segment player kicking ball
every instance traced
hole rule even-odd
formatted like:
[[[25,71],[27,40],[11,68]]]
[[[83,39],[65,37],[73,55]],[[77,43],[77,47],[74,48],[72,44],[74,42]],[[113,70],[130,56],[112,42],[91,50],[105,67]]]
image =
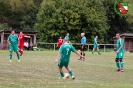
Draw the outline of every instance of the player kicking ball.
[[[12,60],[12,55],[13,51],[16,52],[19,63],[20,61],[20,56],[18,50],[18,46],[19,40],[17,35],[16,35],[14,30],[12,30],[11,33],[8,38],[9,47],[10,55],[9,54],[10,58],[10,63]]]
[[[74,47],[70,44],[68,43],[68,39],[64,38],[63,41],[63,45],[60,47],[58,55],[56,60],[55,61],[56,64],[58,61],[58,65],[61,77],[64,79],[65,79],[65,77],[62,69],[64,65],[65,67],[69,73],[73,80],[74,79],[75,79],[74,75],[72,71],[68,65],[69,65],[70,58],[71,52],[71,51],[74,52],[79,56],[83,58],[85,57],[81,55],[77,52],[79,51],[76,51]]]
[[[19,42],[18,49],[19,47],[20,56],[24,55],[23,54],[24,41],[24,39],[25,37],[30,38],[30,36],[27,36],[24,34],[23,33],[21,30],[19,35],[18,33]]]
[[[116,44],[116,58],[115,62],[116,60],[116,65],[118,69],[117,71],[120,72],[124,72],[124,68],[123,70],[124,66],[123,58],[124,56],[124,42],[120,37],[120,33],[117,33],[116,36],[117,41]]]
[[[99,55],[101,55],[100,51],[99,50],[99,44],[97,42],[98,37],[97,35],[94,39],[94,44],[92,54],[94,54],[94,50],[97,49]]]

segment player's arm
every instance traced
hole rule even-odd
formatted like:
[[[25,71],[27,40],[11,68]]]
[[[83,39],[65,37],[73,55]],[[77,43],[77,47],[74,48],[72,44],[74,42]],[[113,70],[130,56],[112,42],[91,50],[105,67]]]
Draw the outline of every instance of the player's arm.
[[[31,37],[26,35],[23,37],[29,38]]]
[[[61,55],[61,53],[59,51],[56,59],[55,62],[56,63],[57,63]]]
[[[86,58],[85,57],[81,55],[77,50],[75,53],[82,58]]]
[[[79,56],[83,58],[86,58],[80,54],[78,50],[77,52],[73,46],[72,47],[72,52],[74,52]]]
[[[121,45],[119,49],[116,51],[117,53],[123,48],[122,41],[120,41],[120,45]]]

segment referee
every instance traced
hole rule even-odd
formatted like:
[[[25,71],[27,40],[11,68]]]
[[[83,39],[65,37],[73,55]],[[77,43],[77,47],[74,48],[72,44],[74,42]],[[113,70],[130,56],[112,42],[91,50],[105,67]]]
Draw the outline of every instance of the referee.
[[[81,33],[81,38],[82,36],[81,43],[81,55],[85,56],[85,53],[84,53],[86,41],[85,33]],[[85,58],[84,59],[80,57],[79,61],[80,60],[84,60]]]

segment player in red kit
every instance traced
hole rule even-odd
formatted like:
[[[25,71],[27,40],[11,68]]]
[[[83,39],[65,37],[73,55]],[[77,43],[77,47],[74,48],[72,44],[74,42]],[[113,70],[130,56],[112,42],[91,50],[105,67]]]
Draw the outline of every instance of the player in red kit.
[[[63,43],[63,41],[62,37],[59,37],[57,44],[58,50]]]
[[[30,38],[30,36],[27,36],[24,34],[23,33],[21,30],[19,35],[18,33],[19,42],[18,49],[19,47],[20,56],[24,55],[23,54],[24,41],[24,39],[25,37]]]

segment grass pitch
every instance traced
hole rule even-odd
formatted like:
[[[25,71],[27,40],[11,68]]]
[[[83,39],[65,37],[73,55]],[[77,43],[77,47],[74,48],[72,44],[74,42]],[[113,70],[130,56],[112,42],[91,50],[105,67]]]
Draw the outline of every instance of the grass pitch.
[[[58,69],[57,64],[54,63],[55,60],[57,55],[57,51],[25,51],[23,56],[21,58],[21,62],[18,62],[15,53],[13,55],[13,61],[9,63],[9,52],[7,51],[0,51],[0,88],[133,88],[133,53],[125,53],[124,61],[125,65],[125,72],[121,73],[122,72],[116,72],[115,59],[115,54],[114,52],[102,53],[102,55],[99,55],[95,52],[94,56],[93,54],[92,56],[90,52],[86,52],[86,60],[84,61],[78,61],[79,57],[72,53],[71,58],[70,64],[69,65],[72,69],[76,78],[77,79],[73,80],[70,78],[65,80],[60,78],[60,75]],[[63,72],[67,72],[65,68]]]

